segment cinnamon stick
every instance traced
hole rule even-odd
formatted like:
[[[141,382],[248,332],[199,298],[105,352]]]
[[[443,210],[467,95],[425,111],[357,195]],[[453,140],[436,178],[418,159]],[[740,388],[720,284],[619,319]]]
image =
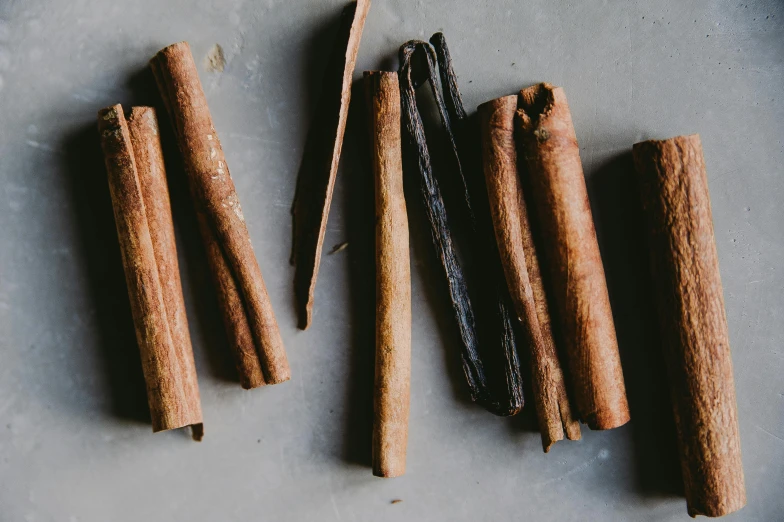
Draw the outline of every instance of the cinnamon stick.
[[[370,0],[357,0],[347,5],[342,14],[340,27],[331,58],[324,76],[320,101],[310,129],[292,207],[293,227],[293,243],[291,260],[295,265],[295,295],[297,300],[299,328],[306,329],[311,325],[316,280],[320,263],[330,206],[340,157],[350,101],[352,77],[364,25],[370,6]]]
[[[203,433],[202,416],[196,372],[184,308],[168,192],[154,112],[151,108],[134,108],[130,132],[120,104],[98,111],[98,124],[108,177],[110,191],[137,339],[140,350],[154,432],[188,426],[192,427],[194,439],[201,440]]]
[[[377,476],[386,477],[402,476],[405,472],[410,396],[411,334],[411,287],[407,215],[403,189],[400,98],[397,73],[391,72],[364,72],[364,82],[371,123],[370,127],[375,185],[376,226],[376,332],[374,410],[372,453],[373,474]]]
[[[254,253],[239,201],[207,104],[189,46],[185,41],[163,48],[150,62],[160,92],[169,114],[183,159],[214,280],[216,284],[224,321],[244,387],[279,383],[290,379],[290,372],[282,340],[256,257]]]
[[[559,322],[563,332],[569,372],[579,418],[592,429],[611,429],[622,425],[629,421],[629,412],[610,302],[580,159],[577,141],[564,90],[545,83],[521,90],[518,117],[522,151],[526,160],[527,175],[541,230],[542,247],[550,269],[550,279]]]
[[[518,175],[514,133],[514,120],[519,96],[513,95],[489,101],[478,107],[485,177],[497,244],[513,304],[529,343],[533,393],[544,451],[548,452],[552,444],[566,437],[571,440],[581,439],[579,423],[572,413],[568,398],[562,369],[555,347],[547,301],[522,189]]]
[[[699,135],[690,135],[659,141],[646,141],[633,145],[633,155],[648,223],[651,266],[655,282],[657,304],[679,444],[679,450],[689,515],[722,516],[738,510],[746,504],[731,356],[704,159]]]

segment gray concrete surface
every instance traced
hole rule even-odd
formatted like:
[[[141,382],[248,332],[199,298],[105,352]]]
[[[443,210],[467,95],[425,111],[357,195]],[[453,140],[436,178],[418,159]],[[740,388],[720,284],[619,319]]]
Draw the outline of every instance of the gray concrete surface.
[[[445,31],[468,107],[545,79],[565,87],[571,105],[600,235],[632,407],[633,423],[611,432],[585,432],[582,442],[558,444],[545,456],[529,412],[518,419],[497,419],[469,403],[456,358],[456,339],[422,220],[412,204],[414,344],[409,460],[407,476],[390,481],[372,477],[368,465],[372,351],[372,181],[362,158],[363,119],[354,103],[325,246],[350,241],[347,250],[322,258],[314,324],[306,333],[294,329],[289,206],[323,66],[341,1],[88,1],[0,0],[0,491],[0,521],[459,520],[686,520],[661,369],[628,152],[634,141],[700,132],[705,150],[735,368],[749,506],[727,520],[768,521],[784,519],[784,300],[784,217],[781,202],[784,195],[784,6],[778,1],[710,2],[651,1],[611,2],[375,0],[367,22],[355,78],[365,69],[396,66],[396,50],[403,41]],[[171,172],[185,288],[205,414],[206,438],[197,445],[180,432],[151,434],[94,123],[96,111],[105,105],[154,102],[144,67],[157,49],[182,39],[190,40],[288,350],[294,379],[283,385],[246,393],[234,381],[200,247],[178,169]],[[207,72],[202,60],[217,42],[227,58],[224,72]]]

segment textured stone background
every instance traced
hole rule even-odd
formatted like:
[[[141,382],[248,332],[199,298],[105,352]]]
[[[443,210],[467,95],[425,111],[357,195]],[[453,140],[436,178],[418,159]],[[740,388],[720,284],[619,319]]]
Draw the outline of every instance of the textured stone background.
[[[367,22],[354,78],[366,69],[396,67],[399,44],[443,30],[449,40],[467,107],[541,80],[564,86],[569,96],[600,236],[632,407],[633,423],[611,432],[587,432],[578,443],[561,442],[544,456],[529,412],[516,419],[497,419],[469,403],[457,360],[456,337],[416,198],[412,200],[414,346],[408,475],[389,481],[373,478],[368,467],[373,345],[372,179],[365,162],[362,105],[354,102],[325,247],[349,240],[348,249],[322,259],[313,327],[305,333],[296,330],[289,254],[291,226],[289,210],[308,125],[342,1],[84,1],[0,0],[0,502],[0,521],[263,520],[687,520],[685,501],[677,494],[679,474],[650,301],[650,290],[629,153],[633,141],[700,132],[705,150],[733,353],[749,506],[727,520],[775,520],[784,517],[784,301],[784,232],[781,200],[784,196],[784,5],[774,0],[690,3],[671,0],[612,2],[375,0]],[[191,43],[289,353],[294,379],[283,385],[246,393],[235,383],[180,171],[171,169],[182,269],[205,414],[206,438],[198,445],[181,433],[151,434],[95,125],[95,112],[105,105],[155,102],[145,63],[159,48],[185,38]],[[225,50],[224,72],[207,72],[203,59],[217,42]]]

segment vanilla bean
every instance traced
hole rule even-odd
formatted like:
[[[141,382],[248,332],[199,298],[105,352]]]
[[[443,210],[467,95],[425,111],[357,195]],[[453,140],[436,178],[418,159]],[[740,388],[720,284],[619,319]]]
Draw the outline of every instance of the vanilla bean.
[[[459,183],[464,195],[461,203],[468,211],[470,224],[462,239],[462,243],[472,248],[483,247],[478,234],[467,183],[464,174],[455,133],[452,128],[452,120],[463,127],[465,116],[442,34],[435,37],[444,58],[441,74],[449,79],[450,88],[445,99],[440,89],[441,83],[438,76],[436,51],[425,41],[409,41],[400,48],[400,62],[401,101],[405,129],[411,146],[416,154],[425,209],[431,228],[432,238],[446,277],[452,303],[462,342],[461,353],[463,368],[473,400],[496,415],[515,415],[523,406],[522,382],[513,329],[503,290],[496,277],[488,294],[493,296],[494,303],[486,303],[488,310],[491,306],[497,313],[488,315],[496,321],[492,328],[479,328],[463,270],[454,245],[443,197],[431,163],[431,158],[425,135],[424,126],[416,104],[416,86],[425,81],[429,83],[437,104],[444,135],[451,150],[453,171],[451,179],[441,181],[448,183]],[[506,389],[503,398],[491,390],[479,347],[480,332],[485,337],[501,342]],[[419,50],[423,53],[427,67],[427,78],[414,78],[412,60]],[[476,269],[485,280],[493,271],[481,262]],[[482,258],[485,252],[476,257]]]

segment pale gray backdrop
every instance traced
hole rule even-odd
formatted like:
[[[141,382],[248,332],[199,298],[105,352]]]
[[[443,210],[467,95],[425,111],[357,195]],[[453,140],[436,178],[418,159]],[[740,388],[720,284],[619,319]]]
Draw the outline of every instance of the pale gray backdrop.
[[[373,346],[372,178],[367,166],[361,98],[355,95],[325,246],[350,241],[347,250],[322,258],[313,328],[297,332],[293,304],[289,209],[308,127],[342,1],[83,1],[1,0],[0,9],[0,521],[281,520],[686,520],[658,347],[629,150],[636,140],[699,132],[704,144],[735,368],[749,506],[727,520],[780,520],[784,515],[784,322],[783,317],[784,199],[784,7],[779,1],[685,2],[674,0],[615,2],[375,0],[367,20],[354,79],[365,69],[397,67],[396,50],[403,41],[445,31],[468,108],[541,80],[564,86],[572,108],[608,276],[633,415],[631,424],[610,432],[585,432],[582,442],[561,442],[545,456],[529,410],[518,419],[497,419],[469,402],[457,360],[457,339],[417,199],[411,198],[414,317],[410,438],[407,476],[392,480],[375,479],[368,468]],[[95,126],[96,110],[110,104],[156,103],[145,63],[160,47],[185,39],[191,43],[287,347],[294,378],[284,385],[247,392],[235,382],[175,152],[168,150],[184,284],[205,416],[206,439],[198,445],[179,432],[151,434]],[[227,63],[223,73],[207,72],[202,59],[216,42],[223,47]]]

